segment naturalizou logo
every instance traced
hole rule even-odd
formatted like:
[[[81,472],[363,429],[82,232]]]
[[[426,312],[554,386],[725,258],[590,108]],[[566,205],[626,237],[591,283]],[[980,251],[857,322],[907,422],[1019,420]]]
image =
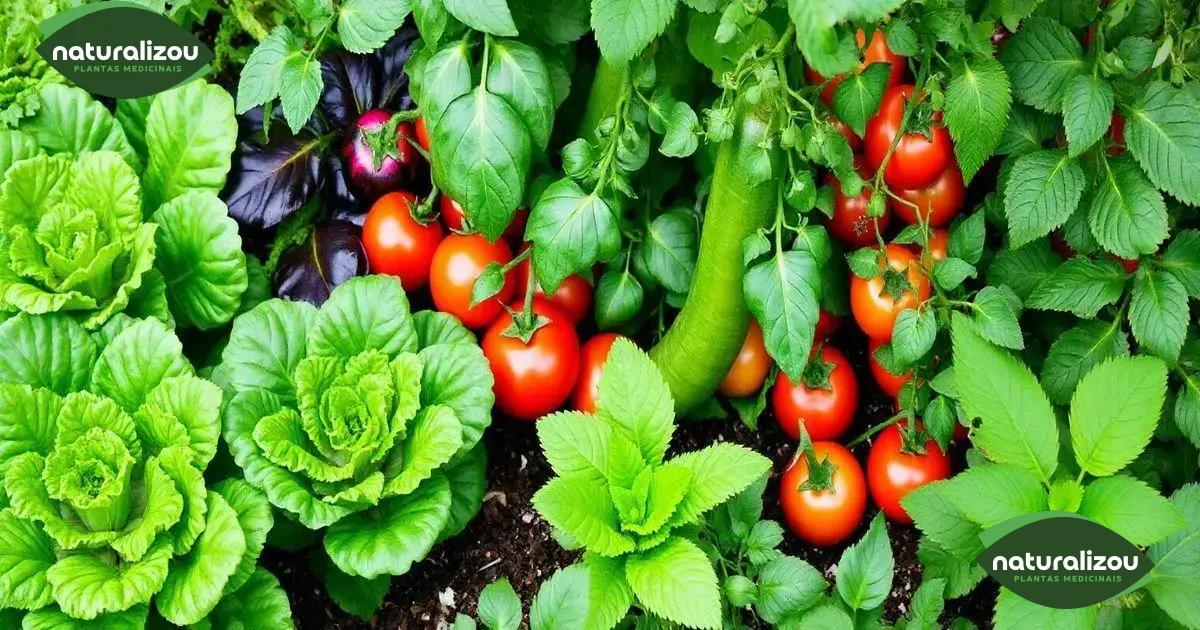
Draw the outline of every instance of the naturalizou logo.
[[[114,98],[136,98],[159,93],[207,72],[214,54],[196,37],[161,14],[134,3],[118,0],[79,6],[52,17],[39,25],[44,38],[37,50],[50,65],[72,82],[93,93]]]
[[[1144,552],[1119,535],[1101,524],[1077,514],[1064,512],[1041,512],[1015,518],[985,530],[981,535],[985,548],[977,560],[984,570],[1004,586],[1028,600],[1049,607],[1067,609],[1093,605],[1139,588],[1148,581],[1152,564]]]

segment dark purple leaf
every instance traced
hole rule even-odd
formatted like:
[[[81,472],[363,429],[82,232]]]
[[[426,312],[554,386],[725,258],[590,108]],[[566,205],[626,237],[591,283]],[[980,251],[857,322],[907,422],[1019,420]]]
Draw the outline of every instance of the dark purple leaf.
[[[325,87],[320,103],[327,119],[335,129],[346,130],[363,113],[376,107],[380,99],[380,78],[381,65],[375,56],[355,54],[340,49],[326,55],[322,62],[321,69]]]
[[[234,156],[234,163],[222,196],[229,208],[230,215],[242,224],[261,230],[273,228],[309,201],[323,183],[322,154],[325,143],[322,139],[306,135],[298,137],[286,133],[286,129],[272,129],[272,138],[266,145],[248,141],[242,142]]]
[[[412,20],[407,20],[392,38],[375,54],[381,63],[381,75],[382,79],[379,92],[380,100],[375,106],[397,111],[412,109],[414,105],[409,92],[409,78],[404,68],[412,54],[413,46],[420,36]]]
[[[317,226],[303,243],[293,247],[284,253],[273,276],[274,296],[292,300],[309,302],[318,306],[325,302],[333,288],[356,276],[363,275],[368,272],[368,263],[361,239],[361,228],[349,222],[333,220]]]

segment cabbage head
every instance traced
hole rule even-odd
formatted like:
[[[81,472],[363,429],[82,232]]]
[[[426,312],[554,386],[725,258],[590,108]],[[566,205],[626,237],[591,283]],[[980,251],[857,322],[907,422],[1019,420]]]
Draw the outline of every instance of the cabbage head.
[[[245,481],[230,479],[208,488],[203,474],[218,449],[222,392],[215,384],[196,376],[176,337],[161,321],[117,316],[94,335],[65,314],[33,315],[21,313],[0,324],[0,536],[0,607],[24,611],[24,628],[83,626],[86,620],[98,627],[141,627],[152,611],[177,626],[207,622],[218,627],[240,616],[272,628],[291,626],[287,599],[272,576],[255,566],[274,518],[264,495]],[[253,616],[246,613],[245,601],[257,602]]]
[[[491,419],[493,381],[486,361],[473,336],[450,315],[427,312],[412,315],[399,280],[389,276],[357,277],[336,288],[320,310],[307,303],[271,299],[237,318],[214,378],[234,394],[224,413],[224,436],[246,479],[263,490],[275,507],[310,530],[324,530],[323,546],[334,565],[344,573],[366,579],[403,574],[442,538],[458,533],[478,509],[484,489],[484,452],[478,441]]]

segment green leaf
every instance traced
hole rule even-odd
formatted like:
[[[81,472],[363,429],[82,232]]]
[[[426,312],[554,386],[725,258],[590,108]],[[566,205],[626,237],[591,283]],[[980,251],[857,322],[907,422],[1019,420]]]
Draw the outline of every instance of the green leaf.
[[[188,554],[172,561],[170,572],[155,600],[156,608],[167,620],[177,625],[197,624],[215,607],[221,598],[226,584],[237,568],[246,549],[246,540],[239,523],[237,513],[220,494],[210,491],[207,496],[206,527]]]
[[[450,487],[445,477],[436,473],[411,493],[384,500],[371,511],[352,514],[333,524],[325,535],[324,546],[331,559],[343,571],[349,574],[370,579],[383,575],[404,575],[415,562],[428,555],[448,519],[450,502]]]
[[[945,601],[944,593],[947,583],[945,579],[937,578],[926,578],[912,596],[909,622],[905,627],[914,630],[937,630],[941,627],[937,620],[943,612]]]
[[[739,445],[728,443],[716,443],[697,451],[685,453],[670,460],[668,464],[683,467],[691,471],[691,481],[672,521],[679,524],[688,523],[745,489],[770,470],[770,461],[752,450]]]
[[[974,310],[973,316],[980,334],[989,341],[1002,347],[1017,350],[1024,349],[1024,341],[1018,319],[1021,308],[1020,300],[1013,291],[1006,286],[986,286],[977,293],[972,303]]]
[[[1086,486],[1078,512],[1109,528],[1137,546],[1149,546],[1177,531],[1187,523],[1182,514],[1165,498],[1141,480],[1123,474],[1094,480]]]
[[[610,64],[617,65],[631,61],[654,39],[663,32],[675,14],[677,0],[592,0],[592,11],[591,24],[604,59]]]
[[[461,96],[469,93],[472,88],[471,52],[466,40],[462,39],[449,43],[436,52],[424,66],[421,77],[421,83],[424,87],[422,107],[430,130],[436,129],[438,122],[452,102]]]
[[[0,225],[6,226],[6,231],[17,225],[24,225],[32,229],[51,208],[62,200],[71,180],[70,169],[73,161],[63,156],[56,157],[38,155],[15,164],[6,171],[3,185],[0,189]]]
[[[692,155],[699,145],[699,134],[701,130],[699,120],[695,112],[690,105],[682,101],[676,101],[668,112],[664,137],[659,149],[662,154],[669,157],[686,157]]]
[[[1187,335],[1190,316],[1187,291],[1184,286],[1173,274],[1142,268],[1135,274],[1129,317],[1131,329],[1141,348],[1172,363],[1177,360]]]
[[[98,615],[123,611],[135,606],[148,603],[167,578],[172,546],[168,541],[160,540],[140,561],[114,566],[97,554],[83,554],[69,555],[57,561],[48,571],[47,576],[54,594],[55,601],[67,616],[79,618],[94,618]]]
[[[18,518],[12,509],[0,509],[0,535],[6,543],[0,551],[0,607],[34,610],[53,603],[52,596],[46,573],[56,560],[53,542],[34,521]]]
[[[910,308],[903,311],[897,316],[893,330],[891,347],[894,357],[899,361],[905,364],[915,363],[932,349],[938,330],[936,317],[932,309],[919,310]]]
[[[485,626],[492,630],[516,630],[520,625],[522,618],[521,602],[511,584],[506,578],[501,578],[485,587],[480,593],[478,604],[478,616]]]
[[[976,57],[955,65],[953,74],[946,89],[944,115],[945,123],[954,141],[955,154],[965,182],[969,182],[987,159],[996,151],[1008,122],[1012,104],[1012,96],[1009,78],[1001,64],[991,57]]]
[[[1154,82],[1144,89],[1138,102],[1127,110],[1125,137],[1126,146],[1156,186],[1188,204],[1200,204],[1200,181],[1194,175],[1200,167],[1200,132],[1194,123],[1200,116],[1200,105],[1194,96],[1180,91],[1163,82]]]
[[[626,577],[638,601],[648,612],[691,628],[721,628],[721,602],[716,573],[704,552],[688,539],[672,537],[651,550],[630,556],[626,566]]]
[[[761,568],[757,579],[758,595],[754,604],[755,610],[763,620],[776,625],[790,615],[807,609],[818,603],[825,592],[827,584],[821,572],[808,563],[798,558],[784,555],[769,562]]]
[[[468,456],[492,421],[491,411],[494,405],[493,378],[486,359],[477,345],[440,344],[425,348],[417,354],[422,364],[420,400],[421,406],[444,405],[453,410],[456,418],[462,426],[462,446],[450,463],[456,463]]]
[[[578,476],[553,478],[534,495],[533,504],[536,510],[553,526],[584,546],[588,551],[609,557],[613,557],[634,551],[637,546],[631,537],[621,532],[617,514],[605,482]]]
[[[1084,321],[1062,334],[1051,346],[1042,367],[1040,380],[1049,399],[1056,404],[1068,403],[1080,379],[1097,365],[1110,358],[1129,354],[1129,345],[1127,335],[1119,324],[1100,321]]]
[[[293,133],[298,133],[312,116],[324,86],[319,60],[305,53],[292,53],[284,59],[280,73],[279,84],[288,88],[280,90],[280,102],[286,122]]]
[[[26,614],[19,625],[26,630],[54,630],[83,628],[101,630],[140,630],[146,627],[149,608],[145,605],[138,605],[123,611],[99,615],[87,621],[69,616],[57,607],[51,606]]]
[[[1147,553],[1154,566],[1151,572],[1151,580],[1147,587],[1155,602],[1174,619],[1189,625],[1200,625],[1200,607],[1196,606],[1195,589],[1200,579],[1200,485],[1190,484],[1176,491],[1169,501],[1186,518],[1186,524],[1174,533],[1150,547]]]
[[[526,231],[527,238],[532,241],[534,250],[533,263],[539,283],[546,291],[554,291],[567,276],[590,269],[597,261],[609,259],[618,253],[621,243],[618,213],[595,192],[586,193],[572,179],[564,178],[551,184],[542,194],[532,209]]]
[[[1014,162],[1004,190],[1004,203],[1008,224],[1008,229],[1012,247],[1019,247],[1049,233],[1067,220],[1078,205],[1086,184],[1085,174],[1079,163],[1062,150],[1042,150],[1023,155]]]
[[[1020,101],[1044,111],[1054,113],[1062,111],[1062,102],[1068,84],[1075,75],[1085,69],[1083,54],[1076,36],[1057,21],[1043,18],[1032,18],[1025,21],[1007,44],[1001,49],[1000,58],[1012,79],[1014,96]]]
[[[1059,129],[1058,117],[1018,104],[1013,107],[1012,114],[996,149],[998,153],[1013,156],[1019,156],[1029,152],[1042,149],[1045,142],[1055,136]]]
[[[964,558],[952,554],[928,538],[922,538],[918,545],[917,556],[923,568],[923,579],[927,582],[940,579],[945,581],[945,598],[962,597],[973,590],[986,575],[982,567],[974,560],[974,556]]]
[[[43,85],[38,95],[40,106],[35,114],[21,122],[21,131],[33,135],[43,150],[49,155],[66,154],[76,156],[89,152],[106,150],[117,152],[134,170],[140,170],[140,161],[121,128],[107,108],[82,89],[57,83]]]
[[[349,359],[367,350],[378,350],[391,359],[403,352],[416,351],[416,333],[410,314],[408,299],[398,278],[385,275],[355,277],[335,288],[317,314],[308,332],[306,345],[309,356],[327,356]]]
[[[1111,85],[1099,77],[1085,74],[1077,74],[1066,82],[1063,100],[1063,116],[1069,154],[1073,157],[1079,156],[1094,145],[1108,130],[1113,109],[1113,93]]]
[[[215,194],[192,189],[162,206],[152,217],[158,228],[155,232],[156,252],[156,265],[166,281],[167,295],[178,325],[208,329],[225,324],[238,312],[248,281],[246,258],[242,253],[237,223],[228,216],[228,208]]]
[[[891,71],[891,63],[879,62],[870,64],[864,71],[847,74],[833,93],[833,111],[838,118],[849,126],[859,137],[864,134],[867,121],[871,119],[877,111]]]
[[[1086,319],[1094,318],[1100,309],[1117,301],[1124,293],[1127,277],[1120,265],[1113,260],[1093,260],[1077,256],[1065,262],[1038,283],[1025,304],[1031,308],[1069,312]]]
[[[246,627],[269,628],[291,628],[293,623],[288,597],[275,577],[265,569],[257,567],[246,583],[234,593],[225,596],[209,616],[208,620],[215,630],[235,630]]]
[[[1068,609],[1051,608],[1032,603],[1002,586],[996,602],[994,621],[996,628],[1073,628],[1078,629],[1095,627],[1098,609],[1095,605],[1080,608]]]
[[[97,345],[83,327],[64,313],[38,316],[21,313],[13,316],[0,324],[0,382],[23,384],[47,389],[61,395],[85,389],[90,381],[91,371],[98,355]]]
[[[1088,207],[1088,226],[1101,247],[1121,257],[1132,258],[1157,252],[1160,245],[1168,236],[1168,223],[1167,210],[1161,195],[1151,184],[1133,161],[1126,156],[1104,160],[1101,179]]]
[[[634,595],[625,577],[625,561],[621,559],[612,559],[599,556],[589,556],[579,565],[586,569],[588,575],[587,586],[588,594],[586,610],[586,627],[590,630],[601,630],[611,628],[624,619],[634,600]]]
[[[523,121],[532,139],[533,147],[545,151],[554,122],[555,103],[550,75],[541,53],[531,46],[510,40],[498,40],[491,43],[491,62],[488,68],[487,87],[488,91],[503,97]]]
[[[1164,252],[1159,262],[1160,266],[1171,273],[1183,284],[1191,298],[1200,300],[1200,230],[1179,230]]]
[[[594,416],[580,412],[567,411],[554,413],[543,417],[536,423],[536,429],[543,454],[555,473],[561,477],[580,475],[590,476],[596,480],[604,480],[609,467],[607,460],[612,439],[612,430],[607,423],[598,421]]]
[[[323,553],[315,553],[313,557],[314,572],[320,577],[331,599],[343,610],[364,620],[369,622],[386,597],[391,585],[392,575],[383,575],[370,579],[349,575],[341,570]]]
[[[129,413],[137,410],[155,388],[167,378],[192,375],[194,370],[183,354],[182,345],[171,330],[158,320],[140,320],[117,335],[100,354],[92,373],[91,390],[111,398]]]
[[[1016,249],[1003,249],[997,252],[987,271],[988,284],[1009,286],[1023,300],[1028,301],[1036,286],[1060,267],[1063,260],[1049,248],[1047,239],[1040,239]]]
[[[530,610],[530,630],[556,630],[560,628],[593,628],[592,621],[589,616],[590,601],[590,572],[581,563],[558,570],[543,583],[533,601]]]
[[[460,451],[460,456],[456,462],[444,467],[438,471],[448,479],[451,490],[451,499],[450,514],[446,527],[439,536],[439,542],[460,534],[480,510],[487,488],[486,470],[487,466],[487,450],[478,443],[474,448],[467,451]]]
[[[235,512],[245,540],[245,551],[236,570],[226,583],[224,591],[226,595],[240,589],[252,576],[256,568],[258,559],[265,545],[267,535],[273,525],[274,520],[271,506],[264,493],[242,479],[231,478],[214,485],[213,490],[222,496]]]
[[[57,395],[46,389],[0,382],[0,478],[7,468],[10,461],[23,453],[37,453],[44,456],[49,454],[54,444],[62,401]]]
[[[625,339],[619,339],[613,344],[600,379],[597,415],[638,447],[647,463],[662,462],[674,429],[674,403],[666,383],[658,369],[648,356],[633,343]]]
[[[645,295],[642,285],[633,274],[625,270],[611,270],[604,273],[596,285],[594,315],[599,330],[612,330],[628,324],[642,309]]]
[[[1157,357],[1115,357],[1098,365],[1082,378],[1071,400],[1070,421],[1072,445],[1081,468],[1094,476],[1111,475],[1133,461],[1146,446],[1156,427],[1166,392],[1166,367]]]
[[[795,619],[794,627],[803,628],[820,628],[824,630],[852,630],[856,627],[849,615],[835,603],[827,602],[804,612]]]
[[[295,393],[292,383],[292,375],[299,362],[306,354],[306,339],[318,310],[308,303],[274,299],[265,302],[235,319],[229,339],[223,354],[222,369],[230,387],[236,392],[265,389],[286,401],[294,401]]]
[[[761,326],[767,351],[783,371],[791,377],[799,378],[807,364],[819,311],[819,302],[822,288],[820,267],[809,251],[777,251],[769,258],[749,268],[743,280],[743,288],[749,309]]]
[[[518,35],[511,13],[505,0],[443,0],[446,10],[457,19],[473,29],[498,36],[509,37]]]
[[[347,0],[338,11],[337,31],[345,50],[356,53],[369,53],[383,46],[402,24],[413,8],[411,0]]]
[[[1024,364],[1005,351],[990,344],[982,338],[975,325],[962,314],[953,315],[952,334],[956,388],[968,417],[979,417],[982,421],[972,435],[972,442],[992,461],[1014,465],[1034,473],[1040,480],[1049,481],[1057,465],[1058,431],[1054,411],[1034,376]]]
[[[983,528],[991,527],[1012,518],[1047,510],[1047,493],[1039,479],[1028,471],[1014,466],[997,464],[986,464],[972,467],[956,475],[944,484],[945,496],[965,515]]]
[[[846,549],[837,565],[836,580],[836,591],[842,601],[850,608],[856,610],[874,610],[882,605],[891,589],[893,577],[894,561],[882,513],[873,518],[870,526],[863,538]]]
[[[974,278],[977,274],[976,268],[971,264],[961,259],[952,257],[934,261],[933,278],[939,288],[948,291],[953,290],[960,286],[967,278]]]
[[[272,29],[268,36],[259,42],[247,59],[239,76],[236,103],[236,114],[243,114],[255,107],[268,103],[279,95],[279,80],[285,58],[291,54],[300,52],[303,48],[301,43],[285,24]]]
[[[647,228],[645,237],[637,247],[641,262],[658,283],[670,291],[676,293],[685,293],[689,290],[694,272],[698,249],[699,236],[696,222],[690,214],[683,210],[671,210],[655,218]]]
[[[146,140],[149,157],[143,179],[144,206],[151,211],[188,191],[205,191],[217,194],[221,192],[231,165],[231,157],[238,136],[233,100],[223,88],[195,81],[155,96],[146,121]],[[298,91],[300,87],[289,82],[289,94]]]
[[[452,457],[460,449],[462,441],[462,428],[452,410],[447,406],[434,405],[421,408],[407,429],[407,433],[401,449],[403,462],[397,476],[390,476],[391,471],[384,471],[389,475],[384,488],[384,496],[408,494],[414,490]]]

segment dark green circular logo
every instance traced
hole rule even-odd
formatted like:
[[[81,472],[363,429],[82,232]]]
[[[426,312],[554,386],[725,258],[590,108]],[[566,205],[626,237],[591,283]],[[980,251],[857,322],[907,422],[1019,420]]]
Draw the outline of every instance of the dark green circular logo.
[[[89,92],[116,98],[135,98],[159,93],[205,73],[213,57],[213,52],[192,34],[161,14],[131,2],[112,1],[79,6],[54,16],[40,25],[44,38],[37,51],[62,75]]]

